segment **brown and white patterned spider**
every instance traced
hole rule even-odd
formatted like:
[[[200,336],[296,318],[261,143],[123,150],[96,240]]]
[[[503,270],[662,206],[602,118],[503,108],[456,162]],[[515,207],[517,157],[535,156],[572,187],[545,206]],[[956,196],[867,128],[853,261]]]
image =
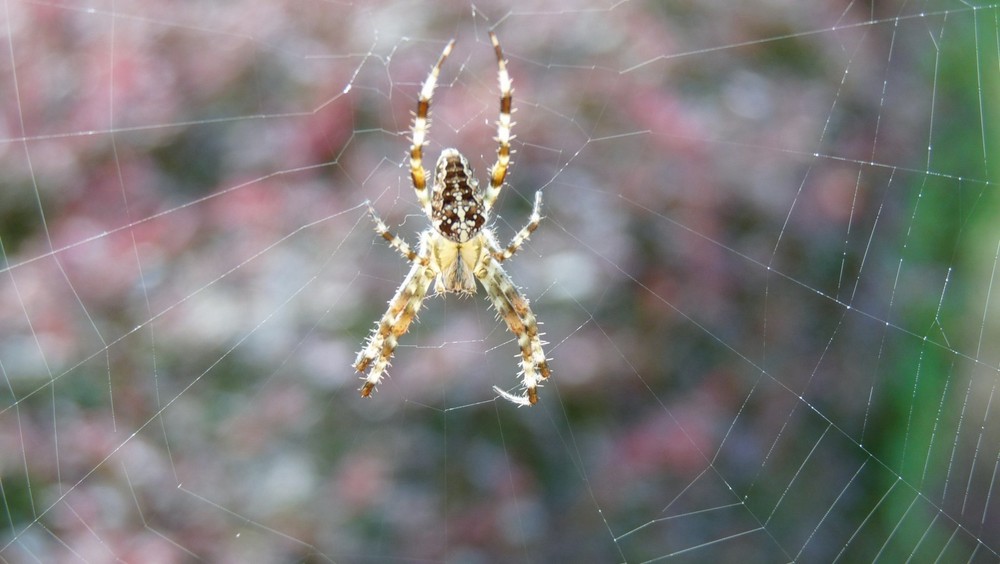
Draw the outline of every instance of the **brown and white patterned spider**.
[[[501,265],[516,253],[540,223],[541,191],[536,192],[533,210],[528,224],[518,232],[506,248],[500,247],[492,230],[486,226],[490,212],[503,186],[510,163],[512,85],[498,38],[490,31],[490,37],[497,57],[501,95],[497,138],[497,159],[490,172],[490,184],[482,193],[466,158],[454,148],[444,149],[437,162],[430,194],[427,188],[427,172],[422,165],[422,154],[429,123],[430,102],[442,66],[454,47],[454,39],[447,44],[422,86],[412,127],[410,162],[412,183],[421,206],[432,226],[420,234],[418,251],[414,252],[406,242],[392,233],[369,204],[369,210],[377,232],[413,266],[389,303],[389,308],[378,322],[353,365],[361,374],[368,372],[360,392],[363,397],[369,397],[381,379],[397,344],[397,339],[404,334],[415,317],[433,280],[437,294],[453,292],[469,295],[476,293],[476,279],[483,285],[493,305],[517,339],[521,352],[521,373],[525,390],[524,395],[516,395],[494,386],[495,393],[519,405],[536,404],[538,383],[550,375],[535,317],[530,307]]]

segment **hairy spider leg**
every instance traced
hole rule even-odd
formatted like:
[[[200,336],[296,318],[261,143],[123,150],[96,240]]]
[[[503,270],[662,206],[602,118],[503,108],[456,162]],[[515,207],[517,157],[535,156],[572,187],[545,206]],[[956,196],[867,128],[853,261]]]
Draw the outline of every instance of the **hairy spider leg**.
[[[453,50],[456,41],[452,39],[445,47],[438,60],[425,80],[422,87],[418,98],[417,107],[412,126],[412,135],[410,153],[410,166],[412,183],[421,206],[425,213],[430,217],[431,207],[431,200],[426,187],[428,172],[422,167],[423,147],[426,143],[426,137],[429,127],[429,113],[431,100],[442,65]]]
[[[491,257],[486,257],[484,265],[479,275],[485,289],[500,317],[504,319],[510,331],[516,336],[521,352],[522,378],[526,396],[516,396],[495,386],[493,390],[506,399],[520,405],[531,405],[537,402],[537,388],[541,380],[549,377],[550,373],[538,330],[538,324],[527,299],[523,297],[504,270]]]
[[[501,93],[499,118],[497,122],[498,132],[495,140],[500,144],[497,153],[497,160],[490,170],[490,184],[486,191],[484,198],[484,205],[487,211],[491,209],[497,198],[503,186],[509,167],[511,154],[510,141],[515,137],[511,135],[511,130],[514,123],[512,119],[512,81],[507,70],[505,61],[499,41],[495,33],[490,31],[489,35],[495,51],[498,65],[498,79]]]

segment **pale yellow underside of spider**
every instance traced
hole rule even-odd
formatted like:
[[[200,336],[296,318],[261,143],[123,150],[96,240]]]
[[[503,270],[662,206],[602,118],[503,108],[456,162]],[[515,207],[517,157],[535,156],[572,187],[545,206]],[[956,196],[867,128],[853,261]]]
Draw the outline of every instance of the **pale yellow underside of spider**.
[[[524,298],[502,267],[502,263],[517,252],[540,222],[541,191],[536,192],[533,210],[528,224],[518,232],[506,248],[500,247],[492,230],[486,226],[490,212],[504,183],[510,162],[512,86],[497,36],[489,33],[497,57],[501,100],[496,139],[499,143],[496,162],[491,169],[489,186],[481,192],[466,158],[456,149],[445,149],[437,161],[430,193],[427,188],[427,172],[421,163],[429,122],[430,102],[441,67],[454,47],[454,39],[447,45],[422,86],[413,123],[410,156],[411,179],[422,209],[431,221],[431,227],[421,233],[418,249],[415,253],[403,239],[394,235],[369,205],[369,210],[378,233],[413,265],[353,364],[365,381],[360,390],[362,396],[369,397],[384,374],[400,337],[407,331],[432,283],[437,294],[450,293],[475,294],[477,280],[482,284],[493,305],[517,340],[521,353],[522,394],[514,394],[495,386],[494,392],[519,405],[529,405],[537,402],[537,386],[550,374],[535,316]]]

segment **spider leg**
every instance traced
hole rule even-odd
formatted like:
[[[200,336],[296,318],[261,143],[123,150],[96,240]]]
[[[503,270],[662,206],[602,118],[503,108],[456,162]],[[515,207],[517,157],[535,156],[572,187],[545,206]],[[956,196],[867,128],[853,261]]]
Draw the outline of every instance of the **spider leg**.
[[[423,256],[418,258],[389,303],[389,307],[376,325],[369,337],[365,347],[359,352],[354,366],[359,373],[368,372],[360,392],[363,397],[370,396],[386,368],[396,347],[398,338],[404,334],[415,317],[425,296],[433,276],[430,268],[424,265],[420,259],[427,260]]]
[[[453,38],[446,46],[424,82],[418,98],[417,107],[412,126],[412,138],[410,152],[410,163],[412,183],[422,208],[427,215],[431,216],[431,201],[426,188],[428,172],[422,167],[423,147],[426,142],[426,134],[429,128],[429,113],[431,100],[442,65],[450,54],[455,44],[455,40]]]
[[[514,237],[509,245],[502,251],[491,251],[493,258],[500,262],[503,262],[515,254],[528,239],[532,233],[536,230],[542,218],[540,213],[542,198],[542,192],[540,190],[536,192],[533,210],[528,223]]]
[[[497,122],[498,132],[495,140],[500,144],[497,153],[497,159],[490,171],[490,186],[486,189],[483,203],[487,210],[491,209],[498,196],[503,185],[509,166],[511,153],[510,142],[513,138],[511,131],[513,125],[512,118],[512,83],[498,38],[492,30],[489,34],[496,54],[498,66],[498,79],[501,93],[499,118]]]
[[[523,297],[499,263],[487,256],[483,265],[478,274],[499,316],[503,318],[511,332],[516,336],[521,352],[522,377],[526,395],[516,396],[495,386],[493,390],[503,397],[519,405],[531,405],[537,402],[537,387],[540,381],[549,377],[550,373],[538,330],[538,324],[527,299]]]
[[[419,261],[421,265],[427,266],[428,258],[422,258],[415,252],[411,248],[402,237],[399,237],[392,233],[384,222],[377,214],[372,205],[368,203],[368,210],[371,218],[375,224],[375,229],[377,233],[387,241],[390,246],[398,251],[404,258],[410,262]]]

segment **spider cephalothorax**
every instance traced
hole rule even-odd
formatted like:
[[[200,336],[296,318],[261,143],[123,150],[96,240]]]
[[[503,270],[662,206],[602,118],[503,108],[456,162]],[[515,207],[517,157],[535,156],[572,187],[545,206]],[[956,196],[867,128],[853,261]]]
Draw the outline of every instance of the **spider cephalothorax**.
[[[482,193],[466,158],[453,147],[443,150],[435,168],[429,195],[427,184],[428,175],[422,164],[431,97],[442,65],[454,47],[454,40],[449,42],[422,86],[413,123],[410,156],[411,179],[419,201],[432,226],[420,234],[419,250],[415,253],[404,240],[392,234],[373,208],[369,207],[377,232],[413,265],[355,361],[356,370],[366,374],[361,396],[369,397],[385,371],[400,336],[408,330],[432,282],[437,293],[455,292],[469,294],[476,293],[476,279],[483,285],[493,305],[517,339],[521,352],[521,372],[525,394],[519,396],[494,386],[499,395],[520,405],[536,403],[538,383],[550,375],[533,311],[500,264],[516,253],[540,223],[541,191],[536,192],[533,210],[528,224],[518,232],[506,248],[500,247],[492,230],[486,226],[490,211],[504,183],[510,161],[512,87],[499,42],[492,31],[490,37],[497,57],[501,95],[497,159],[491,170],[489,186]]]

